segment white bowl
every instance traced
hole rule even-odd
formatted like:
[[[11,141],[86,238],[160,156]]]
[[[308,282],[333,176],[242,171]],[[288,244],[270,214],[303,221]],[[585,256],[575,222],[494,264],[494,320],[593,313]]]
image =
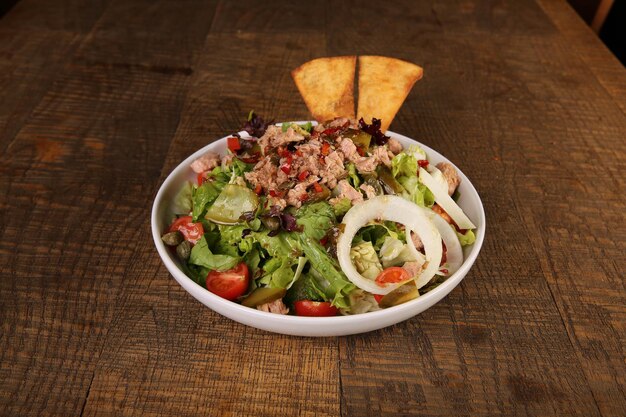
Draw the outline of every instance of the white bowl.
[[[204,305],[220,314],[243,324],[273,332],[301,336],[339,336],[366,332],[386,327],[413,317],[434,305],[454,289],[467,274],[477,257],[483,243],[486,223],[482,202],[476,190],[467,177],[457,168],[462,181],[459,187],[460,196],[458,203],[476,226],[476,240],[473,245],[464,248],[464,261],[461,267],[444,282],[433,290],[409,302],[390,308],[358,315],[329,317],[302,317],[267,313],[223,299],[197,284],[182,271],[179,261],[160,239],[162,233],[175,213],[171,205],[186,181],[195,181],[196,176],[190,167],[192,161],[209,151],[225,154],[227,147],[225,137],[208,145],[194,153],[178,165],[165,180],[157,194],[152,208],[151,221],[153,239],[160,257],[168,270],[183,288]],[[404,147],[417,143],[426,151],[430,161],[435,164],[443,161],[450,162],[436,151],[403,135],[388,131],[387,135],[400,141]]]

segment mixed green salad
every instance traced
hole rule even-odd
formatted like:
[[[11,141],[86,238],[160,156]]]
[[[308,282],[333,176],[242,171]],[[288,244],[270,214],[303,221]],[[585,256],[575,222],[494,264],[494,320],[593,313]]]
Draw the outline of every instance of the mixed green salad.
[[[225,154],[207,153],[190,164],[197,179],[185,185],[172,205],[177,214],[161,237],[180,260],[186,274],[197,283],[222,298],[270,313],[306,316],[327,316],[364,313],[401,304],[433,289],[459,268],[463,260],[462,247],[474,243],[474,226],[455,201],[460,178],[452,164],[431,164],[423,150],[416,145],[406,148],[380,131],[380,121],[374,118],[371,123],[340,118],[316,125],[288,123],[280,125],[265,121],[252,112],[242,130],[227,139],[228,150]]]

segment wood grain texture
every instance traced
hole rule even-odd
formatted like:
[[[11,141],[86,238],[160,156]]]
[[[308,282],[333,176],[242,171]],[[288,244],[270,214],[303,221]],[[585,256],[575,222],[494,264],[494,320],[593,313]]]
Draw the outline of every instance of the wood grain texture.
[[[200,415],[272,416],[400,415],[441,416],[543,415],[626,416],[626,255],[625,200],[626,140],[626,72],[563,2],[527,1],[350,2],[111,0],[93,2],[22,0],[0,19],[0,408],[0,416],[59,415],[191,416]],[[148,219],[153,196],[168,172],[197,148],[238,128],[250,109],[275,120],[297,120],[309,117],[288,72],[313,57],[344,54],[382,54],[415,62],[426,69],[390,129],[415,138],[445,154],[469,176],[481,195],[487,214],[487,235],[481,255],[465,281],[441,302],[414,319],[380,331],[342,338],[310,339],[274,335],[237,324],[201,306],[170,277],[152,247]]]

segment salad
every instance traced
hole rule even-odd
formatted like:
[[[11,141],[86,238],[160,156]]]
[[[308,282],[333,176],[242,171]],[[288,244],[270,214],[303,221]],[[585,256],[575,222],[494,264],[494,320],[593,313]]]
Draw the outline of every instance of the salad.
[[[463,261],[462,247],[473,243],[475,226],[456,203],[460,177],[450,163],[431,164],[425,152],[417,145],[406,148],[380,131],[381,121],[373,118],[371,124],[339,117],[321,124],[271,123],[251,112],[241,131],[227,138],[228,151],[224,156],[209,152],[193,162],[191,167],[197,176],[196,181],[187,183],[173,202],[176,214],[161,239],[179,258],[186,274],[198,284],[222,298],[270,313],[306,316],[325,316],[359,314],[399,305],[434,289],[459,268]]]

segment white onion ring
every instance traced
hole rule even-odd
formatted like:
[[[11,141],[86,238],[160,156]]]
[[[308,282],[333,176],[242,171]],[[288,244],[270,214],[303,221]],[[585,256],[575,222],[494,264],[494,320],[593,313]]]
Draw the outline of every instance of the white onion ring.
[[[458,226],[460,229],[475,229],[476,227],[458,205],[448,194],[448,190],[441,186],[437,180],[423,168],[419,168],[419,179],[433,194],[436,202],[440,205]]]
[[[444,220],[440,215],[429,209],[423,209],[424,212],[434,224],[438,230],[446,247],[446,261],[448,272],[447,276],[451,275],[459,269],[463,262],[463,254],[461,245],[453,227]],[[418,289],[427,284],[428,280],[416,283]]]
[[[414,281],[419,282],[428,282],[438,270],[442,255],[441,235],[434,224],[420,207],[409,201],[397,196],[386,195],[369,199],[352,207],[343,218],[345,228],[338,240],[337,253],[340,266],[350,281],[359,288],[374,294],[385,295],[404,283],[390,284],[382,287],[358,273],[350,258],[350,251],[353,238],[361,227],[374,220],[388,220],[403,224],[407,230],[411,230],[419,236],[424,246],[426,257],[426,267]],[[417,258],[418,253],[410,238],[410,249]]]

